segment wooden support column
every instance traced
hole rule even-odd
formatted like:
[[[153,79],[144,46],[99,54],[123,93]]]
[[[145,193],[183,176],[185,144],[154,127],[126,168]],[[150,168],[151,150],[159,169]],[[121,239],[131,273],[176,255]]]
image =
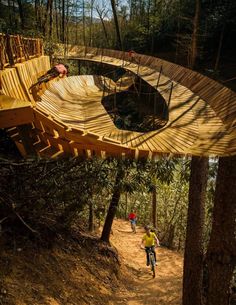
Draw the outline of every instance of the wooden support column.
[[[168,109],[170,104],[171,98],[173,87],[173,83],[172,81],[171,85],[169,97],[168,102]]]
[[[36,152],[33,145],[31,134],[31,125],[27,124],[26,125],[22,125],[17,127],[17,129],[19,133],[23,145],[26,153],[29,156],[36,155]]]
[[[162,71],[162,66],[161,66],[158,78],[156,88],[157,90],[159,83]]]
[[[81,62],[82,61],[78,60],[78,74],[81,75]]]
[[[10,65],[13,66],[14,66],[14,60],[12,46],[11,40],[11,36],[8,34],[6,34],[6,50],[9,60]]]
[[[17,58],[19,55],[20,62],[24,61],[23,60],[23,55],[22,44],[20,35],[17,35]]]

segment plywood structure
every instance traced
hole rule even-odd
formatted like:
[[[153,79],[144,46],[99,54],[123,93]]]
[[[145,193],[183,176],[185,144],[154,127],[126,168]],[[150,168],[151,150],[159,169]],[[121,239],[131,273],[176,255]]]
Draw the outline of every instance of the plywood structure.
[[[111,156],[138,158],[150,158],[163,154],[210,156],[227,156],[236,154],[236,95],[233,91],[210,79],[200,74],[169,62],[153,57],[137,54],[132,59],[127,52],[72,46],[67,46],[67,50],[63,49],[56,54],[57,58],[65,58],[76,59],[106,64],[125,69],[127,74],[116,82],[102,76],[83,75],[70,77],[56,80],[34,92],[29,91],[30,86],[43,74],[50,68],[49,58],[43,55],[17,63],[13,67],[5,68],[0,71],[0,77],[2,94],[0,101],[0,128],[10,128],[9,132],[23,155],[35,153],[43,157],[60,157],[69,155],[89,157],[95,155],[102,157]],[[137,132],[118,129],[101,103],[103,97],[129,88],[138,76],[163,96],[169,109],[169,121],[164,127],[154,131],[146,132]]]

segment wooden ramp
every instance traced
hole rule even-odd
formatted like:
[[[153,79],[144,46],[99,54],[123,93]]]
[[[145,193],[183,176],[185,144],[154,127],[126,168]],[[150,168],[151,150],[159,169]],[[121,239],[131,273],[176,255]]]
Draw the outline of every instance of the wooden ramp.
[[[220,84],[198,73],[158,58],[137,54],[131,59],[127,53],[117,51],[73,46],[67,46],[67,58],[100,63],[124,69],[127,73],[116,82],[102,76],[74,76],[50,82],[49,86],[39,89],[34,95],[28,88],[43,74],[49,69],[49,58],[43,55],[17,63],[13,66],[0,71],[1,90],[0,101],[0,128],[12,127],[9,132],[24,156],[35,153],[43,157],[60,157],[68,155],[90,157],[95,155],[100,157],[113,156],[136,158],[151,158],[161,154],[212,156],[227,156],[236,154],[236,94]],[[129,89],[134,83],[136,78],[140,78],[149,85],[162,96],[168,106],[169,115],[167,124],[159,129],[147,132],[137,132],[119,129],[115,126],[110,116],[102,105],[102,100],[104,96]],[[58,52],[57,57],[64,58],[64,48],[62,53]]]
[[[137,75],[154,88],[162,95],[169,106],[169,120],[167,125],[163,128],[156,131],[142,133],[119,130],[113,127],[103,128],[100,123],[95,121],[90,130],[101,134],[107,138],[118,141],[128,147],[149,152],[155,155],[157,153],[167,153],[192,155],[213,156],[217,155],[224,156],[236,153],[236,147],[235,143],[236,131],[234,127],[236,114],[236,96],[234,92],[210,79],[200,74],[171,63],[152,57],[137,54],[136,59],[131,62],[128,59],[126,53],[110,50],[102,50],[90,48],[81,48],[76,46],[68,49],[67,58],[73,58],[105,63],[114,66],[121,67]]]

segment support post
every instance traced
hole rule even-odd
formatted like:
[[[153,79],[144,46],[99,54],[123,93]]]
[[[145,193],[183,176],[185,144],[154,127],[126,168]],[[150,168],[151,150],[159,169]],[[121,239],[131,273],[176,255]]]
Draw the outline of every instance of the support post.
[[[81,75],[81,62],[82,61],[78,60],[78,74]]]
[[[162,71],[162,64],[161,66],[158,78],[156,88],[157,90],[159,83]]]
[[[6,49],[9,60],[10,65],[13,66],[14,66],[14,60],[12,46],[11,40],[11,36],[8,34],[6,34]]]
[[[170,91],[168,102],[168,109],[170,104],[171,98],[173,87],[173,82],[171,82],[171,86]]]
[[[154,99],[154,107],[153,120],[153,130],[155,128],[155,124],[156,110],[156,99],[157,101],[156,97],[156,93],[155,92]]]
[[[26,153],[29,156],[36,155],[36,153],[34,147],[32,143],[32,139],[30,134],[31,132],[31,130],[30,125],[26,124],[27,125],[22,125],[17,127],[17,129],[19,133],[23,145]]]
[[[138,77],[139,75],[140,63],[141,59],[139,56],[138,66],[137,73]]]

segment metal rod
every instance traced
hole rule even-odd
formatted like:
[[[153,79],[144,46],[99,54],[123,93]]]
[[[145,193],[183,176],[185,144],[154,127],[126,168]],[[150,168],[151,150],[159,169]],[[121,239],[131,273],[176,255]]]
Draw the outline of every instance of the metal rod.
[[[81,62],[82,61],[78,60],[78,70],[80,76],[81,74]]]
[[[123,51],[122,62],[122,67],[124,67],[124,61],[125,55],[125,51]]]
[[[105,77],[103,77],[103,91],[102,100],[104,98],[105,94]]]
[[[139,71],[141,58],[139,57],[138,65],[137,74],[139,77]]]
[[[102,64],[103,54],[103,49],[102,47],[101,56],[101,62]]]
[[[173,87],[173,82],[171,82],[171,86],[170,91],[168,102],[168,109],[170,104],[171,98]]]
[[[116,121],[116,89],[115,87],[114,100],[114,104],[113,108],[114,112],[114,118]]]
[[[155,93],[154,100],[154,106],[153,119],[153,130],[155,128],[155,124],[156,110],[156,103],[157,97],[156,99],[157,95]]]
[[[158,78],[156,88],[157,90],[159,83],[162,71],[162,64],[161,66]]]

